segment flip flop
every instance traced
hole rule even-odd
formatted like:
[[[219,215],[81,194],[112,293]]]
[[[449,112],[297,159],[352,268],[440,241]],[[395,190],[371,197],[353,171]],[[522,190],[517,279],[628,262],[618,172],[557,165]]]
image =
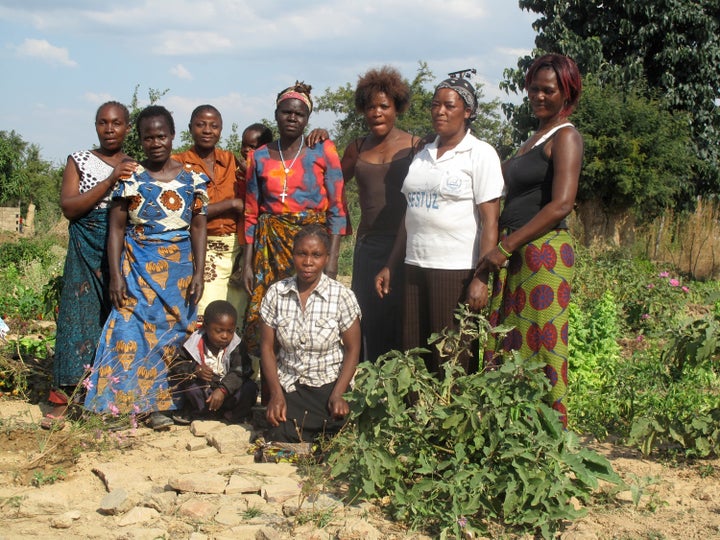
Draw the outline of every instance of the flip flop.
[[[59,430],[63,428],[65,424],[65,415],[56,416],[51,413],[47,413],[42,419],[40,423],[40,428],[48,430]]]

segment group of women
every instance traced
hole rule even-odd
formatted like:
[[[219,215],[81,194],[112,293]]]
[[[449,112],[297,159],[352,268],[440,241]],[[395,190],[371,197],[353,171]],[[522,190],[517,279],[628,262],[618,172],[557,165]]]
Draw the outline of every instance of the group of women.
[[[565,219],[574,206],[583,152],[582,137],[567,119],[579,99],[581,84],[576,64],[562,55],[547,55],[535,60],[524,81],[539,128],[511,159],[502,164],[494,148],[471,135],[469,126],[478,111],[474,87],[463,77],[452,77],[438,84],[430,108],[435,138],[427,144],[394,125],[409,103],[409,89],[398,72],[388,67],[368,71],[359,79],[355,96],[356,107],[365,117],[370,133],[348,144],[341,161],[331,140],[306,141],[305,131],[313,106],[309,86],[299,83],[277,94],[275,117],[280,138],[250,151],[246,162],[216,148],[223,122],[218,111],[210,106],[197,107],[189,124],[195,147],[172,158],[173,118],[161,107],[146,108],[135,123],[147,158],[138,165],[122,153],[122,141],[129,128],[127,109],[115,102],[101,106],[95,120],[101,148],[69,157],[63,184],[63,211],[71,220],[71,240],[58,328],[55,383],[59,389],[79,383],[83,364],[93,365],[84,404],[93,411],[145,412],[162,425],[158,412],[174,409],[165,374],[174,349],[193,327],[204,288],[216,278],[224,295],[241,245],[246,244],[240,268],[247,301],[244,336],[248,354],[261,358],[270,425],[310,425],[307,408],[293,417],[292,395],[302,386],[317,387],[321,430],[348,413],[343,399],[358,360],[374,361],[390,349],[424,347],[430,335],[455,324],[454,310],[461,301],[476,311],[489,305],[492,324],[511,324],[515,329],[485,351],[484,363],[493,365],[501,349],[516,349],[545,361],[554,407],[564,414],[562,402],[567,376],[567,308],[574,255]],[[335,286],[340,237],[351,232],[343,185],[353,177],[357,180],[362,214],[356,241],[351,294]],[[440,375],[442,359],[437,350],[425,360],[430,370]],[[86,275],[74,278],[78,260],[91,252],[96,259],[86,261]],[[94,318],[94,327],[72,324],[72,316]],[[461,360],[467,371],[478,369],[472,354]],[[102,235],[109,214],[106,252]],[[81,307],[81,301],[95,304],[95,312]],[[50,416],[63,417],[62,402]],[[86,249],[88,232],[96,242]],[[104,252],[110,267],[102,270]],[[72,335],[84,326],[85,336]],[[233,177],[245,167],[245,177]],[[493,292],[487,291],[493,273]]]

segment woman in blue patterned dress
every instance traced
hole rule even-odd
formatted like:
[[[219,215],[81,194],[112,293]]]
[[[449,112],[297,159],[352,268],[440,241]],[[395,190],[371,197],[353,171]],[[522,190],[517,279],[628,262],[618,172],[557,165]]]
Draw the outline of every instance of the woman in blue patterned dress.
[[[114,414],[148,414],[148,423],[154,429],[168,428],[174,422],[162,412],[175,409],[167,378],[168,365],[178,348],[194,328],[197,312],[197,303],[202,295],[206,236],[207,176],[170,158],[175,129],[171,114],[162,106],[149,106],[137,117],[136,126],[146,158],[129,178],[121,180],[114,193],[109,221],[108,258],[110,273],[109,294],[113,309],[103,329],[91,375],[84,383],[87,389],[85,406],[94,412]]]
[[[108,205],[112,191],[120,177],[132,174],[138,164],[122,151],[122,146],[130,125],[129,111],[122,103],[108,101],[98,108],[95,119],[95,126],[99,142],[99,148],[74,152],[68,158],[63,174],[60,202],[63,214],[69,221],[69,241],[63,276],[63,284],[59,305],[55,353],[53,363],[54,388],[50,391],[49,400],[52,407],[42,420],[41,426],[46,429],[62,426],[71,396],[79,397],[76,386],[84,376],[85,366],[92,364],[101,330],[111,308],[107,293],[108,277],[105,247],[107,236]]]

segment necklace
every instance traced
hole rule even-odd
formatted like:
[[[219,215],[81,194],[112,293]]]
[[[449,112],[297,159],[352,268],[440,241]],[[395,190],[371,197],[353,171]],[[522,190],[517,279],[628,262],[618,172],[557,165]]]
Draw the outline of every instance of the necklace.
[[[285,199],[288,195],[287,186],[288,179],[288,175],[293,166],[302,150],[304,143],[304,135],[301,135],[301,140],[297,152],[289,166],[286,165],[283,154],[280,141],[278,139],[278,149],[280,156],[285,175],[283,185],[283,189],[280,195],[281,200],[284,204]]]

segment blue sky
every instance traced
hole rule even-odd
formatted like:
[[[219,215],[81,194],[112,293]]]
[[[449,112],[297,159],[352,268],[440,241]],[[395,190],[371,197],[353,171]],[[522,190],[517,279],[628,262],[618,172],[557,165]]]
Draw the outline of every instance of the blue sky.
[[[111,98],[128,104],[137,84],[142,104],[147,102],[148,89],[170,90],[160,102],[173,112],[178,132],[186,127],[191,109],[202,103],[212,103],[222,112],[227,136],[234,121],[242,128],[253,122],[272,117],[276,92],[300,79],[312,85],[315,96],[349,82],[354,85],[359,74],[372,67],[390,63],[411,80],[420,60],[426,61],[439,82],[449,72],[474,66],[487,98],[511,99],[497,88],[505,68],[515,66],[518,57],[531,52],[535,35],[531,25],[538,15],[522,11],[514,0],[301,0],[294,2],[269,0],[253,3],[242,0],[125,0],[121,2],[101,2],[94,0],[0,0],[0,65],[4,74],[0,86],[0,130],[16,130],[26,141],[41,146],[41,157],[61,165],[71,151],[92,147],[97,142],[93,125],[96,107]],[[331,127],[334,118],[328,112],[311,116],[311,126]]]

